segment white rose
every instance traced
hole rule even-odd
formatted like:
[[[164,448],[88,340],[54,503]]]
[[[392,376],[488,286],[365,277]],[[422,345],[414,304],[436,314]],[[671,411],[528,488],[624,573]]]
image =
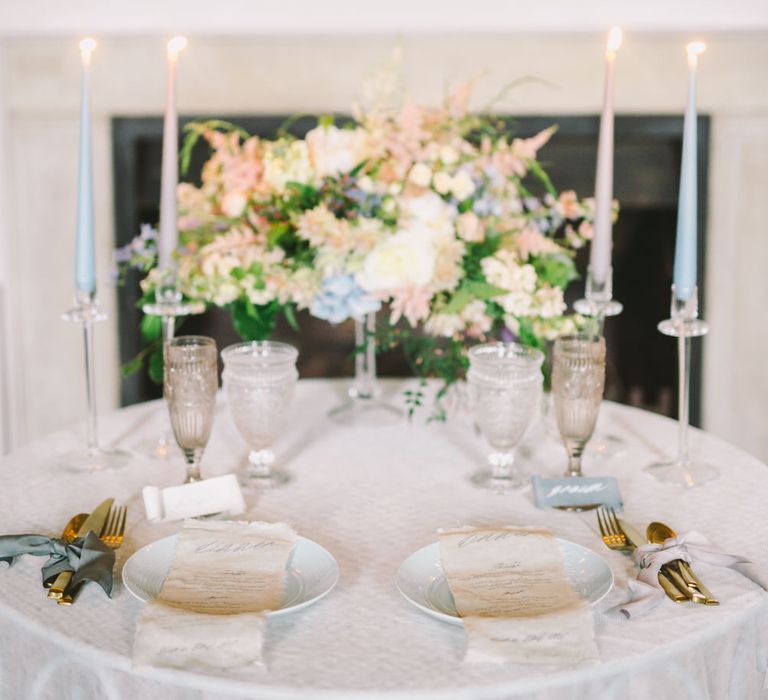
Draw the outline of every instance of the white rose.
[[[469,174],[465,171],[459,171],[452,179],[452,191],[457,200],[462,201],[471,196],[475,190],[475,186]]]
[[[418,163],[414,165],[409,174],[409,180],[414,184],[420,187],[429,187],[432,177],[432,170],[424,163]]]
[[[439,194],[444,195],[450,192],[452,185],[452,179],[450,175],[443,171],[436,173],[433,179],[433,187]]]
[[[440,158],[443,163],[447,165],[451,165],[457,162],[459,157],[458,153],[453,147],[449,146],[443,146],[440,150]]]
[[[362,159],[362,152],[361,143],[364,136],[360,129],[341,129],[331,125],[327,126],[319,126],[309,131],[305,138],[309,152],[309,157],[316,172],[319,177],[334,176],[351,171]]]
[[[214,294],[212,299],[214,304],[218,306],[224,306],[232,302],[240,296],[241,291],[238,285],[233,282],[223,282],[218,288]]]
[[[506,295],[498,299],[501,305],[507,313],[516,316],[529,316],[533,301],[531,295],[525,292],[517,291]]]
[[[236,190],[225,193],[221,201],[221,207],[223,214],[229,218],[237,218],[241,216],[247,204],[247,197],[243,191]]]
[[[370,193],[374,192],[374,184],[372,179],[367,175],[366,175],[358,179],[357,184],[360,190],[366,193]]]
[[[412,287],[423,287],[431,281],[434,273],[436,261],[435,251],[428,238],[410,231],[400,231],[377,245],[366,257],[356,279],[361,288],[370,292],[390,290]]]
[[[433,314],[427,321],[425,325],[425,330],[431,335],[451,338],[457,333],[463,330],[465,324],[461,317],[456,314],[446,314]]]
[[[402,197],[399,201],[402,220],[409,229],[419,225],[423,228],[425,227],[435,234],[453,234],[453,222],[456,215],[456,209],[434,192],[428,191],[416,197]]]

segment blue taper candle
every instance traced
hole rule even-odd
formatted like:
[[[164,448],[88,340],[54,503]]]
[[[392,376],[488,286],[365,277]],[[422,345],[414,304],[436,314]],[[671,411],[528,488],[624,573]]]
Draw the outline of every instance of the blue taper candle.
[[[75,284],[78,291],[92,296],[96,289],[95,252],[91,141],[90,90],[90,57],[96,45],[95,39],[85,38],[79,44],[82,62],[82,77],[80,123],[80,138],[77,205],[75,270]]]
[[[706,49],[702,42],[693,42],[687,46],[688,64],[688,94],[684,122],[683,144],[678,209],[676,243],[673,280],[676,298],[681,301],[687,301],[692,295],[697,283],[697,126],[696,81],[698,55]]]

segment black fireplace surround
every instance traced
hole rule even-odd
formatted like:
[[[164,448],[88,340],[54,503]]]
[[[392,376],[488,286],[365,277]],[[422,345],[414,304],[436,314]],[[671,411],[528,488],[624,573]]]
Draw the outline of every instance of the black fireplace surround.
[[[676,412],[676,357],[674,340],[661,335],[656,329],[657,322],[668,317],[673,259],[683,123],[682,116],[617,116],[615,124],[615,195],[622,209],[614,231],[614,297],[624,304],[624,313],[605,322],[608,353],[606,398],[675,416]],[[116,246],[126,245],[137,232],[142,222],[157,222],[161,164],[162,116],[145,117],[116,117],[112,120]],[[554,123],[560,126],[557,134],[539,154],[558,190],[573,189],[582,197],[593,194],[599,117],[543,115],[510,118],[511,128],[519,136],[528,136]],[[352,372],[353,331],[349,323],[334,327],[305,313],[298,316],[302,331],[300,335],[280,324],[275,335],[297,346],[300,351],[299,369],[302,376],[349,376]],[[131,274],[119,291],[119,350],[122,363],[131,360],[141,348],[138,277]],[[699,248],[698,271],[700,301],[703,311],[706,255],[706,203],[710,117],[700,115],[698,125]],[[186,321],[183,331],[215,336],[220,347],[238,340],[226,313],[215,309]],[[159,396],[160,391],[142,371],[122,379],[121,400],[123,406]],[[289,115],[223,117],[254,134],[272,138]],[[692,360],[691,422],[700,425],[701,342],[694,342]],[[385,353],[378,362],[381,376],[401,376],[408,373],[404,360],[396,353]],[[194,151],[188,179],[194,182],[208,153],[202,143]],[[291,130],[299,136],[317,123],[312,118],[294,120]],[[583,280],[575,282],[567,293],[568,302],[583,295]],[[582,275],[586,268],[587,252],[581,251],[576,261]],[[183,118],[181,124],[210,117]]]

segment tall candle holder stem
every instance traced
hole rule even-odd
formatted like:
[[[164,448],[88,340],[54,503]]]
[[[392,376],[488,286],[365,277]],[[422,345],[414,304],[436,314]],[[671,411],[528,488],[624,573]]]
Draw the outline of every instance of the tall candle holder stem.
[[[677,458],[671,461],[651,464],[645,470],[660,481],[676,483],[685,487],[692,487],[714,479],[719,475],[719,470],[712,465],[691,458],[689,443],[690,379],[691,363],[691,338],[706,336],[709,330],[708,324],[698,318],[698,295],[695,286],[688,300],[678,300],[673,284],[670,318],[661,322],[658,326],[659,331],[665,335],[677,338],[678,362],[678,435]]]
[[[206,306],[200,302],[185,301],[179,289],[174,275],[170,274],[157,286],[154,302],[146,304],[141,309],[146,315],[160,316],[162,324],[162,340],[164,348],[175,337],[176,318],[203,313]],[[168,428],[158,438],[145,445],[138,446],[137,450],[146,456],[158,459],[166,459],[170,457],[174,443]]]
[[[355,320],[355,375],[353,383],[348,390],[348,400],[329,411],[329,417],[337,423],[352,426],[368,426],[381,425],[396,422],[402,418],[404,412],[380,398],[380,391],[377,380],[376,365],[376,313],[369,313],[362,320]]]
[[[99,443],[98,426],[98,415],[96,399],[95,357],[94,342],[94,323],[107,319],[107,314],[101,309],[93,294],[77,290],[75,300],[75,306],[63,314],[63,319],[80,324],[83,333],[87,410],[86,431],[86,449],[77,449],[62,456],[61,461],[64,468],[78,472],[95,472],[119,468],[128,463],[131,454],[122,450],[102,448]]]

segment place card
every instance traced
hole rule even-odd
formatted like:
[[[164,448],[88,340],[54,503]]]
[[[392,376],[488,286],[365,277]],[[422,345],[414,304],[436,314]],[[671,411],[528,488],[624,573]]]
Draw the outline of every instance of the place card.
[[[614,477],[576,477],[542,478],[535,475],[532,480],[535,503],[540,508],[584,507],[602,505],[621,510],[623,506],[617,482]]]
[[[233,473],[187,484],[162,489],[152,486],[147,486],[142,491],[147,519],[151,522],[165,522],[221,513],[234,516],[242,513],[247,509],[239,483]]]

